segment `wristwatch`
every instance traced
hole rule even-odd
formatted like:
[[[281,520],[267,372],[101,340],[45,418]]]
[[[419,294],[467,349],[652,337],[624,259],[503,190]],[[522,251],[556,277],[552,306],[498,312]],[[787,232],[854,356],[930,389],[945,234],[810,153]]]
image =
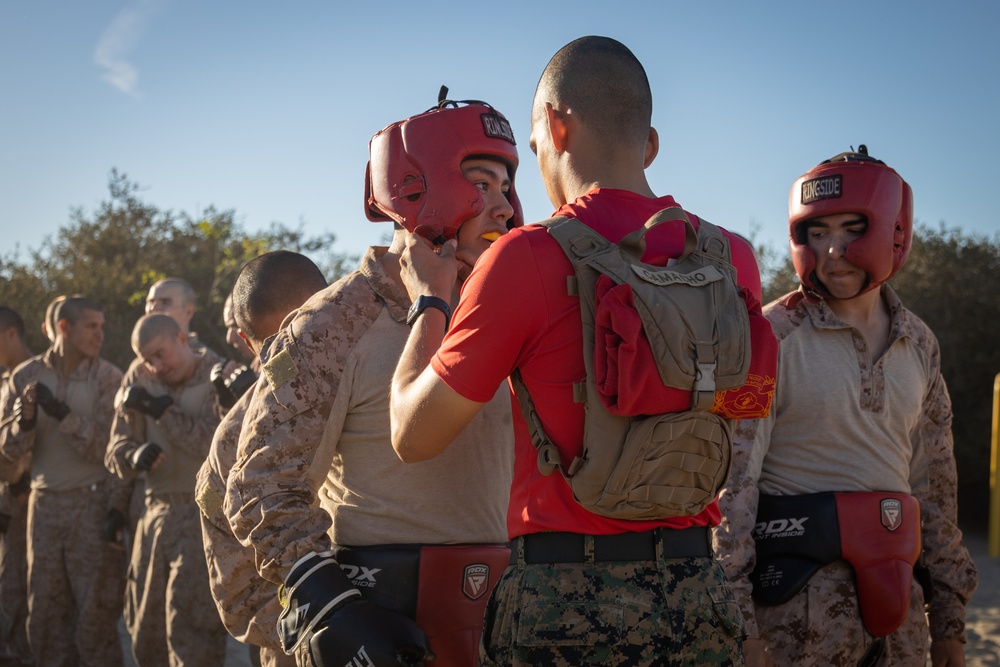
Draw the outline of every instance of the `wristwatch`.
[[[407,313],[406,324],[411,327],[424,310],[428,308],[435,308],[441,311],[445,317],[445,331],[450,326],[451,312],[450,305],[443,299],[434,296],[420,295],[412,304]]]

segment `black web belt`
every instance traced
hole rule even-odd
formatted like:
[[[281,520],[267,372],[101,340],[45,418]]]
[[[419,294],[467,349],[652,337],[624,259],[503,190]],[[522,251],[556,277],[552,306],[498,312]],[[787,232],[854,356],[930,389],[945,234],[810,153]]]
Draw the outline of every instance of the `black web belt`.
[[[662,528],[644,532],[633,532],[610,535],[588,535],[564,532],[545,532],[526,535],[514,539],[511,544],[511,564],[517,564],[522,553],[525,564],[558,563],[587,563],[587,542],[592,541],[593,562],[631,561],[652,561],[657,559],[657,545],[662,545],[663,559],[682,558],[713,557],[709,529],[705,527],[693,527],[678,530]]]

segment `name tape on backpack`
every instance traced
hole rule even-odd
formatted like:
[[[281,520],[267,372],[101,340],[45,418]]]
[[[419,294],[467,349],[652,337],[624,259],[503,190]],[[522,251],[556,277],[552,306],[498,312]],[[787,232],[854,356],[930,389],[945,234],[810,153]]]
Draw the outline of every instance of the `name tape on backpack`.
[[[655,271],[643,266],[631,265],[631,267],[638,277],[649,283],[662,286],[679,283],[686,284],[697,287],[706,285],[724,278],[723,274],[713,266],[706,266],[690,273],[683,273],[667,270]]]

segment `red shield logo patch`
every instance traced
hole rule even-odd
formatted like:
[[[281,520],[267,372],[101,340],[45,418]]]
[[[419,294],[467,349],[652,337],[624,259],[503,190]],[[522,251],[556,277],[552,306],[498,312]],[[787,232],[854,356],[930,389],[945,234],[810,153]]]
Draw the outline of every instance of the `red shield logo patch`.
[[[890,531],[896,530],[902,523],[902,514],[901,503],[898,499],[886,498],[881,501],[881,522],[884,527]]]
[[[463,578],[463,594],[471,600],[475,600],[482,596],[487,590],[489,579],[489,566],[485,564],[472,564],[465,567]]]

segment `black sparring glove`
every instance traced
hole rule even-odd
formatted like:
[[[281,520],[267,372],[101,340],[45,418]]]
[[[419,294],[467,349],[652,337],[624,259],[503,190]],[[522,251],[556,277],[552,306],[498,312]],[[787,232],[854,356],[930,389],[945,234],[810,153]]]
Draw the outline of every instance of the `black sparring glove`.
[[[210,372],[210,379],[217,394],[218,403],[222,408],[229,409],[235,404],[236,399],[228,388],[224,371],[227,362],[223,361],[214,365]]]
[[[376,667],[418,667],[435,658],[428,648],[426,635],[413,620],[402,614],[367,601],[353,585],[329,552],[319,553],[314,552],[299,560],[293,567],[283,585],[287,602],[278,619],[277,628],[283,651],[291,656],[302,641],[308,642],[311,660],[315,667],[341,667],[345,665],[361,664]]]
[[[168,395],[158,396],[154,397],[148,391],[141,387],[136,385],[131,385],[126,389],[125,398],[123,404],[126,408],[133,409],[150,416],[157,420],[161,418],[163,414],[173,403],[173,399]]]
[[[12,518],[10,514],[0,513],[0,534],[5,534],[8,530],[11,519]]]
[[[258,376],[250,367],[243,365],[232,372],[226,381],[226,385],[236,402],[256,383]]]
[[[23,431],[28,431],[34,429],[37,423],[37,405],[35,414],[31,419],[27,419],[24,414],[24,400],[22,396],[16,396],[13,407],[13,416],[19,427]]]
[[[54,418],[58,421],[62,421],[70,412],[69,406],[65,403],[57,399],[49,388],[45,384],[39,383],[36,386],[36,404],[50,416]]]
[[[128,457],[129,463],[135,471],[148,471],[156,460],[162,450],[160,446],[153,442],[147,442],[134,450]]]
[[[230,409],[257,380],[257,374],[247,366],[241,365],[226,377],[225,368],[228,362],[218,362],[211,370],[210,379],[217,393],[219,405],[226,409]]]
[[[15,483],[8,484],[8,488],[11,494],[16,497],[28,494],[30,490],[31,475],[29,470],[26,470]]]
[[[105,520],[102,533],[105,541],[110,542],[120,543],[124,541],[124,534],[127,523],[127,518],[120,510],[112,508],[106,514]]]

